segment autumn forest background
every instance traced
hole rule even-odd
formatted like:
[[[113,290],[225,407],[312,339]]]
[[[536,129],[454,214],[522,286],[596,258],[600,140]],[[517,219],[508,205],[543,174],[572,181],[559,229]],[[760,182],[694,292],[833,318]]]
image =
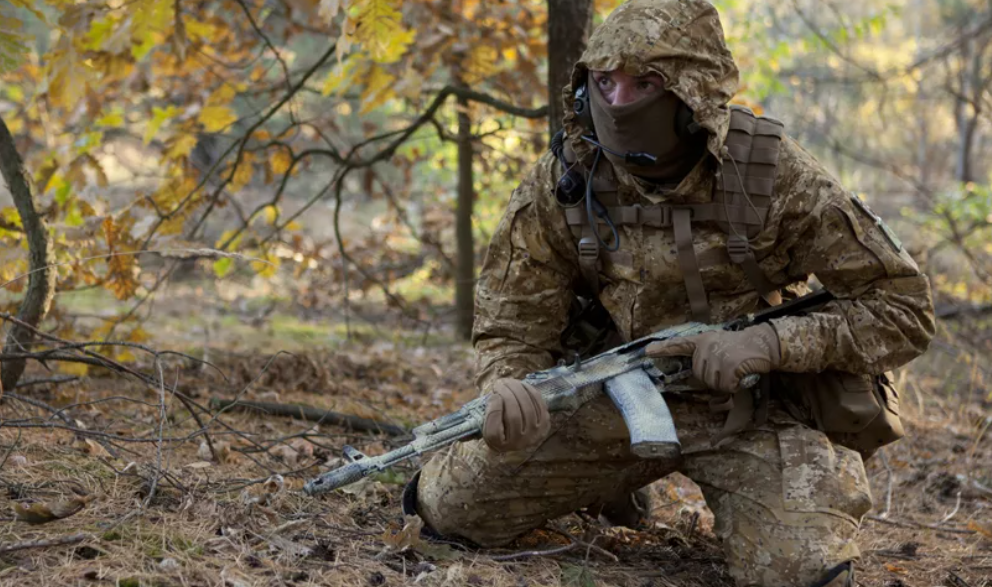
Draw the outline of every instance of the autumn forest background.
[[[620,3],[609,0],[0,0],[0,318],[4,325],[0,421],[0,584],[299,585],[730,585],[699,489],[680,477],[655,484],[655,524],[641,533],[607,528],[587,516],[570,516],[500,552],[424,543],[398,510],[400,488],[416,466],[400,467],[318,501],[299,494],[302,481],[338,463],[344,443],[374,454],[402,443],[404,430],[473,398],[470,334],[473,281],[509,194],[560,125],[562,88],[591,28]],[[876,504],[863,532],[864,585],[992,585],[992,389],[988,384],[992,333],[992,0],[717,0],[729,43],[743,74],[737,102],[784,121],[788,131],[892,226],[932,280],[939,318],[939,336],[926,356],[896,374],[910,435],[869,462]],[[230,401],[276,403],[283,415],[246,409]],[[294,406],[327,411],[309,422]]]

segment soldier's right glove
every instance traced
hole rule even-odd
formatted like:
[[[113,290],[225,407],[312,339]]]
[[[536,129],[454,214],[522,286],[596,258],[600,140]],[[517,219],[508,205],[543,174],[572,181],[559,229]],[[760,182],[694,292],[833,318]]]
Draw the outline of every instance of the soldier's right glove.
[[[550,417],[546,403],[537,389],[531,385],[515,379],[506,378],[495,381],[487,403],[485,418],[482,430],[483,437],[488,446],[498,452],[518,451],[536,444],[546,437],[550,429]]]
[[[649,344],[645,350],[647,356],[653,358],[677,356],[692,356],[692,374],[710,389],[733,394],[740,390],[742,378],[752,374],[765,374],[777,369],[781,363],[780,343],[776,332],[770,324],[763,324],[735,332],[713,331],[684,338],[679,338]]]

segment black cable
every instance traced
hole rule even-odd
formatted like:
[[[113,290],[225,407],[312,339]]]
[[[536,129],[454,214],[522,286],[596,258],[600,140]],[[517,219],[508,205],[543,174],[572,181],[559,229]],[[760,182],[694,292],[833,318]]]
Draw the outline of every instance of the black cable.
[[[614,252],[618,250],[620,245],[620,236],[616,227],[605,208],[596,198],[592,188],[593,184],[593,179],[604,149],[598,148],[595,155],[589,175],[587,179],[585,196],[586,204],[587,219],[600,245],[608,252]],[[600,237],[596,217],[603,219],[611,230],[614,239],[614,245],[611,247]],[[595,217],[593,213],[595,206]]]

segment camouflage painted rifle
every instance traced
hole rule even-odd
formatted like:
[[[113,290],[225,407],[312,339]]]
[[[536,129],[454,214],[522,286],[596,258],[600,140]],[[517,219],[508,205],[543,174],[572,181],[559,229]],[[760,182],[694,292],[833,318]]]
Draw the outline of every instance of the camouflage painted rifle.
[[[680,446],[671,414],[662,396],[664,391],[683,391],[691,389],[682,382],[692,373],[689,358],[652,359],[646,356],[645,349],[650,343],[691,336],[714,330],[736,331],[783,316],[801,314],[829,302],[834,296],[823,290],[774,307],[720,324],[688,323],[659,331],[591,358],[529,374],[523,380],[540,390],[551,412],[574,411],[600,394],[604,388],[622,415],[630,433],[632,453],[644,458],[661,458],[678,457]],[[315,495],[351,484],[398,463],[460,441],[480,436],[488,398],[484,396],[468,402],[457,411],[412,429],[413,438],[407,445],[379,456],[369,457],[349,446],[345,446],[345,456],[349,462],[308,482],[303,489],[308,495]],[[757,375],[746,377],[742,385],[749,387],[757,383]]]

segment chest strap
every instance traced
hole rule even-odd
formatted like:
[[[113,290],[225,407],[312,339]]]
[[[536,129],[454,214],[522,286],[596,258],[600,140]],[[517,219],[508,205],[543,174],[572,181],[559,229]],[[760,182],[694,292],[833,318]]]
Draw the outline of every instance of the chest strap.
[[[686,208],[678,208],[673,211],[673,227],[678,261],[682,270],[691,312],[694,320],[699,322],[710,323],[710,310],[697,258],[694,250],[691,226],[691,210]]]
[[[641,225],[659,228],[670,228],[674,226],[674,218],[676,210],[687,210],[694,222],[716,222],[747,226],[761,226],[768,213],[768,207],[761,208],[727,204],[709,203],[674,206],[670,205],[640,205],[607,207],[607,212],[615,225]],[[565,208],[566,221],[569,226],[581,226],[587,224],[585,210],[581,207]],[[605,219],[598,219],[598,223],[605,224]]]

